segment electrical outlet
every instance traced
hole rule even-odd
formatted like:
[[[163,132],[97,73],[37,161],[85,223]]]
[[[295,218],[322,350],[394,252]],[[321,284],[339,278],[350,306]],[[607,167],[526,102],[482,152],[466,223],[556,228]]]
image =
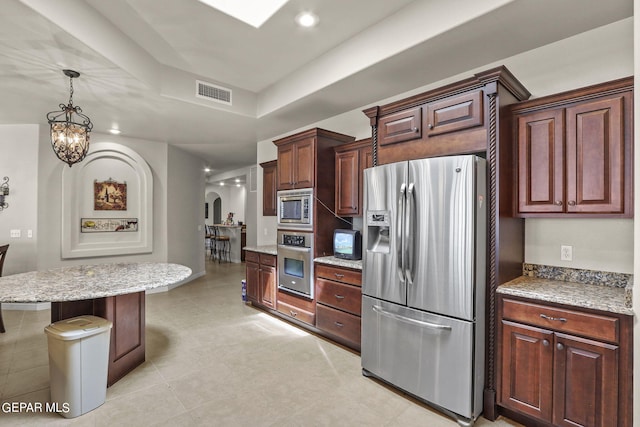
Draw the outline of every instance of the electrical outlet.
[[[573,247],[571,246],[565,245],[561,245],[561,250],[560,259],[563,261],[572,261],[572,251]]]
[[[10,237],[13,238],[20,238],[21,236],[21,230],[19,229],[14,229],[10,230]]]

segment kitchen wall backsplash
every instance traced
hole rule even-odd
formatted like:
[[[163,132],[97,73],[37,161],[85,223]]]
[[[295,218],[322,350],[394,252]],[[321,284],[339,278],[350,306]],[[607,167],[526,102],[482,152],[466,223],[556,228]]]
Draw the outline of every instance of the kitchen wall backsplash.
[[[526,276],[581,283],[597,285],[610,286],[622,288],[630,288],[633,283],[633,275],[629,274],[590,270],[568,268],[562,267],[523,263],[523,275]]]

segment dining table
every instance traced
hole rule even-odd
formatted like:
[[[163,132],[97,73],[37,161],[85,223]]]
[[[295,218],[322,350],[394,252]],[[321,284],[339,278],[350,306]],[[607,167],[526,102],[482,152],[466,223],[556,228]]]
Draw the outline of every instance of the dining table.
[[[145,361],[145,295],[146,291],[179,283],[190,277],[193,272],[190,268],[179,264],[154,262],[114,263],[68,266],[21,273],[0,277],[0,303],[30,303],[51,302],[51,323],[81,315],[94,315],[111,321],[113,325],[110,340],[109,366],[107,383],[109,387]]]

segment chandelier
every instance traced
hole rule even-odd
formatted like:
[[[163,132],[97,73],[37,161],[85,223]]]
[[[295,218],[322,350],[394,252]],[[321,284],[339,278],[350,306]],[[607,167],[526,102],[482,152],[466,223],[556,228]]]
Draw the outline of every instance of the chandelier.
[[[68,105],[60,104],[60,111],[54,111],[47,114],[47,119],[50,126],[52,148],[57,157],[70,166],[83,160],[88,152],[90,135],[93,125],[89,117],[83,114],[80,106],[73,106],[73,78],[79,77],[81,73],[71,70],[63,70],[63,73],[70,78],[70,95]]]

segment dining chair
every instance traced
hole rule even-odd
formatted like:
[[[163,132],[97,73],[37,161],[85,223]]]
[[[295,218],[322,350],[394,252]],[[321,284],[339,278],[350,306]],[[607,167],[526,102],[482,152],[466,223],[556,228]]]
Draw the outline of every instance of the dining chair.
[[[9,244],[1,246],[0,247],[0,278],[2,275],[3,267],[6,256],[9,246]],[[5,329],[2,316],[1,303],[0,304],[0,333],[5,333]]]

